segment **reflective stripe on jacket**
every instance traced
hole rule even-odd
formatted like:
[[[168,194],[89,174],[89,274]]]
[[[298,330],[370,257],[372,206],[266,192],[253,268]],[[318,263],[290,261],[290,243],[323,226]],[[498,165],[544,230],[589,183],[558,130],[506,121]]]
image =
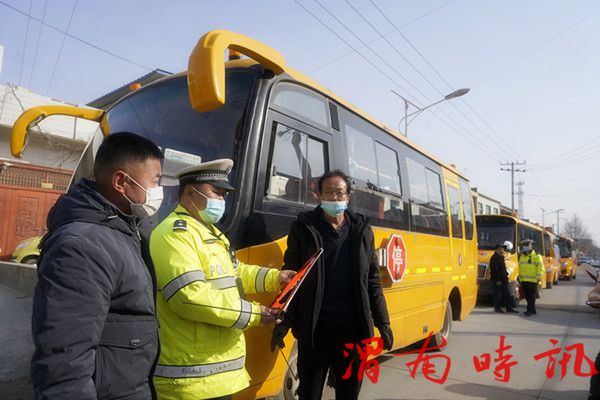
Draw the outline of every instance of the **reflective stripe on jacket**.
[[[545,272],[542,257],[533,250],[529,255],[521,254],[519,257],[519,280],[526,282],[541,282],[542,276]]]
[[[160,399],[203,399],[224,396],[238,392],[249,385],[249,377],[244,366],[246,350],[243,330],[260,323],[260,306],[244,300],[236,283],[238,278],[245,293],[274,292],[280,288],[278,281],[279,270],[237,262],[230,252],[228,239],[214,226],[206,226],[190,216],[183,207],[179,207],[154,229],[150,241],[150,251],[156,270],[158,291],[157,308],[162,349],[155,375],[155,383]]]

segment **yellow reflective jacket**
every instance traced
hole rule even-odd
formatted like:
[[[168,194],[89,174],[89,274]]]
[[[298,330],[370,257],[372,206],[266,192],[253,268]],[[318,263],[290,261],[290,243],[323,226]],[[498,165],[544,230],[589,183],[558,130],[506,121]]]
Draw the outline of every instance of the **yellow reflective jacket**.
[[[244,300],[236,283],[240,281],[245,293],[274,292],[280,289],[277,269],[259,267],[238,262],[229,250],[229,241],[217,228],[200,223],[180,205],[153,230],[150,241],[150,252],[156,270],[158,291],[157,309],[162,349],[155,375],[155,385],[160,399],[196,400],[224,396],[238,392],[249,385],[249,376],[245,369],[245,340],[243,330],[260,324],[260,309],[258,304]]]
[[[520,254],[519,259],[519,280],[527,282],[541,282],[542,276],[545,272],[541,255],[538,255],[533,249],[529,255]]]

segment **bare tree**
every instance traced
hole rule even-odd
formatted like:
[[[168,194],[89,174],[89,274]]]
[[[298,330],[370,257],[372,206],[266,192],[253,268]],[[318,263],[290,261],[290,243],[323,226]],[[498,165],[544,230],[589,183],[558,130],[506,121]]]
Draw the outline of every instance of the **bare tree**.
[[[587,227],[582,220],[577,214],[573,214],[572,218],[566,222],[566,225],[564,229],[565,234],[576,241],[579,241],[583,239],[589,239],[590,235]]]

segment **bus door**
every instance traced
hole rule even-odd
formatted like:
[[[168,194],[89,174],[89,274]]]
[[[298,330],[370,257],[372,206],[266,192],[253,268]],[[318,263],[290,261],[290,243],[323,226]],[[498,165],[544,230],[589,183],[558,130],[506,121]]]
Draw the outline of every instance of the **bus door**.
[[[264,236],[255,238],[250,252],[263,252],[265,247],[277,243],[275,251],[281,252],[276,259],[282,261],[286,243],[281,241],[287,236],[290,226],[300,212],[312,210],[319,204],[318,193],[318,178],[330,169],[330,161],[332,157],[332,135],[276,111],[270,110],[265,126],[260,164],[258,170],[257,189],[255,194],[254,219],[259,223],[264,223]],[[262,256],[251,254],[251,259],[259,260]]]
[[[253,208],[246,224],[246,260],[251,264],[273,267],[281,267],[283,263],[283,256],[287,246],[287,237],[291,225],[297,217],[298,213],[314,209],[318,204],[318,178],[330,169],[332,154],[332,141],[330,133],[323,131],[274,110],[269,110],[264,126],[256,172],[256,183]],[[271,332],[267,327],[246,331],[247,347],[247,359],[255,361],[245,364],[254,382],[262,382],[270,380],[280,382],[286,370],[286,364],[277,352],[272,353],[269,348]],[[264,294],[250,297],[262,304],[271,304],[274,295]],[[285,353],[290,363],[294,362],[294,355],[288,353],[293,347],[292,335],[288,335]]]
[[[466,270],[468,261],[466,255],[466,248],[465,237],[463,229],[463,214],[461,210],[461,205],[460,190],[458,185],[452,181],[446,180],[446,184],[448,205],[448,209],[450,216],[450,226],[452,267],[453,267],[452,280],[460,282],[466,280]]]

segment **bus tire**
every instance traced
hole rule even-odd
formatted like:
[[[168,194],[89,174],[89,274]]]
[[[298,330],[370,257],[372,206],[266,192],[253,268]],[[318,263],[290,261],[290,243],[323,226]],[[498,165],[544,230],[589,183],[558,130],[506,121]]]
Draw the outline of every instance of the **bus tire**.
[[[21,262],[22,263],[30,265],[37,265],[39,256],[38,258],[37,254],[32,256],[28,256],[24,258]]]
[[[573,273],[571,276],[573,280],[577,279],[576,273]]]
[[[553,283],[552,280],[546,282],[546,287],[547,289],[551,289],[553,287]]]
[[[440,346],[443,344],[442,337],[448,343],[451,332],[453,318],[452,309],[450,301],[447,301],[446,305],[446,309],[444,315],[444,320],[443,325],[441,330],[433,335],[432,334],[431,340],[429,346],[432,347]]]
[[[538,299],[542,296],[541,295],[542,288],[540,284],[537,285],[536,295],[536,299]]]
[[[518,281],[515,281],[514,289],[512,291],[511,299],[512,303],[512,307],[514,308],[518,307],[521,299],[520,292],[520,285]],[[509,283],[509,291],[511,291],[510,285]]]
[[[283,381],[283,386],[281,391],[279,395],[271,399],[273,400],[299,400],[298,391],[299,381],[298,376],[297,363],[298,353],[297,346],[297,342],[294,342],[294,344],[288,358],[288,366],[285,373]]]

